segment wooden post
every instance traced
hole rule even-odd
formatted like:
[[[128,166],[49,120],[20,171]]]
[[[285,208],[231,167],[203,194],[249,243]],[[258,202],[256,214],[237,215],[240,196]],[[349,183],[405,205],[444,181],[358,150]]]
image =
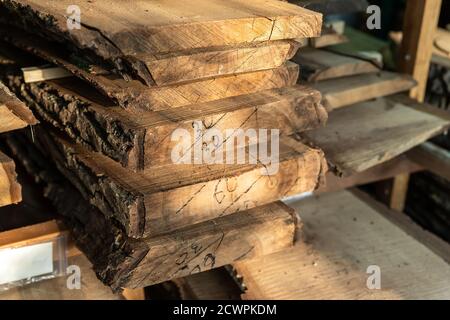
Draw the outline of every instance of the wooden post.
[[[417,87],[410,91],[410,96],[420,102],[424,101],[425,97],[428,75],[432,56],[433,42],[438,22],[442,0],[407,0],[403,30],[403,37],[400,55],[399,68],[401,72],[411,74],[418,83]],[[404,209],[409,180],[409,175],[401,175],[394,178],[390,198],[390,207],[395,210],[402,212]]]
[[[411,74],[419,85],[410,92],[410,96],[420,102],[424,101],[427,82],[433,47],[433,42],[437,27],[442,0],[407,0],[403,30],[403,39],[400,54],[399,68],[401,72]]]

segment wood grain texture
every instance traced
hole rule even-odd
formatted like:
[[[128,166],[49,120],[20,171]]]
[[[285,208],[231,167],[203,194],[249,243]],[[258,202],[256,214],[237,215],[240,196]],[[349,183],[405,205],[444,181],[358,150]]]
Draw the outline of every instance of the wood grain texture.
[[[313,84],[311,86],[321,92],[323,96],[323,103],[327,110],[331,110],[369,100],[376,98],[407,91],[414,87],[416,83],[411,76],[383,71],[379,73],[366,74],[327,80]]]
[[[105,215],[83,198],[83,194],[75,185],[80,181],[69,182],[55,167],[53,162],[42,153],[36,145],[28,143],[23,133],[7,135],[7,144],[29,173],[33,174],[35,178],[45,190],[45,194],[71,229],[78,247],[89,257],[98,276],[106,284],[116,291],[124,287],[135,288],[149,285],[213,268],[239,260],[269,253],[292,245],[295,231],[297,218],[293,211],[281,203],[274,203],[184,227],[174,232],[143,239],[130,239],[116,221],[106,219]]]
[[[88,83],[122,107],[140,110],[163,110],[198,103],[202,103],[229,97],[257,92],[257,91],[294,85],[298,77],[298,66],[293,63],[288,62],[278,68],[211,78],[183,83],[157,87],[149,87],[136,80],[126,81],[97,66],[92,66],[86,69],[79,66],[65,54],[63,49],[53,46],[47,41],[30,36],[17,30],[8,30],[5,31],[0,30],[0,36],[26,52],[36,55],[50,62],[67,69],[75,75]],[[15,61],[20,67],[29,66],[29,56],[21,57],[12,45],[5,42],[1,44],[4,51],[9,49],[8,59]]]
[[[338,175],[346,176],[363,171],[393,158],[408,150],[445,131],[450,124],[448,115],[440,110],[429,105],[419,104],[408,98],[398,97],[400,98],[384,98],[373,101],[361,103],[345,108],[338,109],[332,112],[327,126],[318,130],[302,133],[302,137],[324,150],[330,165]]]
[[[309,37],[320,34],[322,15],[291,4],[272,0],[259,0],[255,2],[240,0],[227,1],[221,0],[199,0],[194,7],[187,1],[159,0],[150,2],[135,0],[117,2],[107,1],[92,3],[86,0],[77,3],[82,22],[79,29],[68,29],[66,10],[72,4],[68,1],[55,2],[49,1],[22,0],[24,1],[3,1],[1,4],[6,16],[0,16],[0,20],[7,24],[12,24],[28,31],[69,47],[72,53],[83,52],[93,60],[102,61],[112,70],[126,79],[138,79],[150,87],[158,82],[152,74],[152,64],[148,64],[153,55],[214,47],[233,46],[271,41]]]
[[[327,167],[321,150],[307,147],[293,138],[285,137],[280,141],[279,163],[276,160],[277,171],[272,175],[267,175],[267,168],[259,164],[172,165],[139,173],[132,173],[115,162],[97,153],[90,152],[59,137],[51,137],[42,130],[37,129],[41,152],[48,153],[58,168],[79,190],[90,203],[98,207],[107,218],[115,220],[121,224],[129,236],[136,237],[149,236],[171,231],[189,225],[227,215],[275,201],[287,195],[312,191],[323,183],[322,179]]]
[[[401,221],[393,222],[386,213],[381,213],[379,208],[375,209],[363,199],[347,191],[341,191],[290,203],[292,207],[298,209],[302,217],[304,241],[299,241],[294,248],[247,262],[241,262],[234,265],[243,277],[248,290],[243,297],[247,299],[350,299],[367,300],[390,299],[450,299],[450,267],[441,254],[436,253],[436,242],[449,253],[449,246],[442,241],[438,241],[430,234],[414,225],[412,221],[405,217]],[[366,284],[369,276],[366,272],[370,265],[378,265],[381,270],[381,290],[369,290]],[[390,216],[396,215],[391,212]]]
[[[418,86],[411,91],[410,96],[421,102],[424,101],[429,69],[433,51],[433,43],[438,23],[442,0],[410,0],[407,3],[403,28],[404,34],[400,52],[399,68],[401,72],[411,74],[418,83]]]
[[[36,124],[37,121],[30,110],[18,99],[11,92],[1,81],[0,84],[0,133],[14,130],[26,127],[26,126]]]
[[[293,57],[298,48],[296,41],[281,41],[264,42],[260,44],[244,47],[206,49],[187,52],[162,54],[149,57],[143,57],[141,58],[156,85],[160,86],[185,82],[220,76],[277,68]]]
[[[30,18],[39,18],[50,23],[47,27],[55,34],[70,38],[79,48],[96,47],[96,53],[105,58],[171,52],[191,49],[275,40],[311,37],[320,34],[321,24],[321,15],[294,5],[272,0],[257,0],[249,2],[242,0],[227,1],[219,0],[198,0],[194,7],[189,1],[159,0],[149,2],[132,0],[119,2],[111,1],[103,1],[92,3],[86,0],[80,1],[77,4],[81,10],[83,24],[80,29],[68,35],[66,13],[67,7],[72,3],[67,0],[55,2],[51,1],[44,2],[35,0],[22,0],[18,1],[5,1],[4,7],[17,9],[28,6]]]
[[[17,180],[17,176],[15,170],[15,165],[14,161],[5,155],[0,151],[0,206],[4,206],[17,203],[22,200],[21,191],[21,187]]]
[[[128,288],[139,288],[164,281],[197,273],[208,270],[238,261],[269,254],[292,246],[296,229],[296,219],[294,211],[279,202],[274,203],[188,227],[173,233],[144,240],[149,249],[147,254],[131,273],[125,276],[121,285]]]
[[[302,71],[301,76],[302,79],[309,82],[313,82],[344,77],[353,75],[378,72],[380,70],[375,65],[367,61],[343,55],[329,51],[311,48],[301,48],[292,60],[296,63],[300,65]]]
[[[19,93],[21,98],[29,104],[39,117],[67,134],[77,142],[94,151],[100,152],[133,171],[145,170],[152,167],[173,164],[172,151],[180,141],[172,139],[172,133],[176,130],[186,129],[192,142],[191,151],[197,147],[217,149],[212,137],[207,138],[208,130],[219,129],[224,139],[228,138],[226,130],[235,129],[280,129],[281,134],[286,135],[316,128],[325,124],[328,115],[321,104],[321,96],[319,92],[305,86],[295,86],[266,90],[255,93],[233,97],[166,110],[150,111],[132,111],[109,105],[107,101],[98,100],[94,92],[75,79],[35,84],[23,84],[21,77],[9,77],[8,85]],[[195,137],[193,127],[198,127],[199,122],[202,139]]]

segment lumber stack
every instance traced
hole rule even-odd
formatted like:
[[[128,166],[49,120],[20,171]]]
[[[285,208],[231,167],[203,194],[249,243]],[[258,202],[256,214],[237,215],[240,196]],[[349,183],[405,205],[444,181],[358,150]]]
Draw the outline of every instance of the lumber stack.
[[[298,51],[292,60],[300,65],[302,72],[299,84],[310,86],[321,92],[324,106],[330,112],[327,126],[298,134],[298,139],[324,150],[328,163],[334,174],[340,177],[349,177],[366,171],[393,159],[447,130],[450,125],[450,118],[448,114],[430,105],[419,103],[401,94],[415,87],[416,83],[409,75],[382,70],[379,62],[375,62],[367,52],[350,50],[358,46],[351,42],[363,42],[360,38],[338,46],[331,46],[319,49],[310,47]]]
[[[34,144],[26,133],[7,135],[6,142],[11,151],[46,190],[45,194],[68,220],[80,247],[91,261],[99,278],[114,289],[142,287],[274,252],[292,246],[298,219],[292,210],[276,201],[288,195],[313,191],[322,184],[327,165],[322,150],[304,144],[297,134],[325,125],[327,113],[321,102],[321,94],[311,87],[297,84],[299,66],[289,61],[300,47],[296,40],[320,35],[321,15],[282,1],[249,1],[199,0],[194,7],[187,1],[78,1],[82,22],[77,30],[68,29],[66,10],[71,1],[44,2],[34,0],[0,1],[0,37],[3,56],[14,63],[3,67],[1,77],[7,86],[29,105],[43,123],[36,131]],[[250,139],[243,148],[233,134],[237,130],[260,130],[266,133],[277,129],[281,138],[262,137],[276,157],[269,163],[253,159],[256,142]],[[188,133],[190,139],[187,148],[182,150],[183,163],[174,163],[173,150],[179,146],[172,134],[181,130]],[[227,163],[220,153],[225,142],[234,154],[242,153],[247,161]],[[61,79],[54,79],[55,72],[41,66],[49,63],[63,70]],[[37,82],[24,81],[28,73],[40,69],[44,71],[32,75]],[[216,156],[214,161],[203,163],[205,151]],[[224,142],[217,144],[217,135],[222,135]]]
[[[20,129],[37,123],[37,121],[30,110],[0,81],[0,134],[10,131]],[[13,160],[0,151],[0,207],[13,204],[20,202],[22,198],[21,193],[21,187],[17,180],[17,175],[15,171],[15,164]],[[1,62],[4,64],[7,62],[3,61]]]

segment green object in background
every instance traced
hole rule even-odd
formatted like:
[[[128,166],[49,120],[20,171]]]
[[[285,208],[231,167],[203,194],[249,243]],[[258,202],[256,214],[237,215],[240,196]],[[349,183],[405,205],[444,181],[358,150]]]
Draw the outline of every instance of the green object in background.
[[[372,62],[381,68],[383,65],[386,69],[395,70],[395,63],[394,54],[389,42],[380,39],[362,31],[346,26],[344,34],[349,40],[349,42],[327,47],[327,49],[334,52],[367,60]]]

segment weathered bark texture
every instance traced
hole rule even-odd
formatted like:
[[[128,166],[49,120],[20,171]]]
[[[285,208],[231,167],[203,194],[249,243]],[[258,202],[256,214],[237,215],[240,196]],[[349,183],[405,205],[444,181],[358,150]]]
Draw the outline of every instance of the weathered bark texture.
[[[275,203],[179,229],[176,233],[164,234],[154,237],[136,240],[127,237],[121,226],[111,219],[105,219],[104,215],[86,201],[78,189],[73,187],[52,165],[48,158],[26,138],[21,134],[7,136],[6,141],[12,151],[35,177],[37,181],[45,186],[45,194],[67,220],[73,230],[76,241],[91,261],[100,279],[115,290],[125,287],[130,288],[142,287],[185,276],[225,265],[237,261],[275,252],[293,245],[296,230],[297,218],[293,210],[280,203]]]
[[[72,3],[68,1],[49,2],[44,5],[38,1],[31,0],[9,1],[0,2],[3,14],[0,18],[1,22],[11,24],[43,37],[67,46],[71,53],[83,53],[96,63],[102,64],[127,79],[135,78],[150,86],[158,83],[151,62],[158,54],[183,51],[187,52],[203,48],[257,44],[277,40],[312,37],[320,34],[322,19],[320,14],[295,6],[274,0],[268,1],[257,0],[250,2],[244,0],[232,1],[223,1],[197,0],[195,6],[188,3],[173,0],[144,2],[140,1],[100,2],[80,1],[76,4],[82,13],[80,28],[76,30],[69,30],[66,11]]]

